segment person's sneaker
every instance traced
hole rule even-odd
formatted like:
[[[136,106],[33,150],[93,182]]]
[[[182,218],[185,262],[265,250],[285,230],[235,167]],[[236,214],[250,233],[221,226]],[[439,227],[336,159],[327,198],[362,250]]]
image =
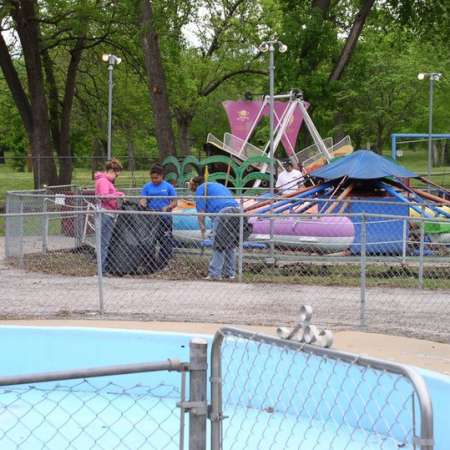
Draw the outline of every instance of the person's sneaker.
[[[236,276],[232,275],[234,276],[224,276],[224,280],[225,279],[232,281],[236,279]]]
[[[209,275],[203,279],[206,279],[204,280],[213,281],[219,281],[222,279],[219,277],[214,277],[210,275]]]

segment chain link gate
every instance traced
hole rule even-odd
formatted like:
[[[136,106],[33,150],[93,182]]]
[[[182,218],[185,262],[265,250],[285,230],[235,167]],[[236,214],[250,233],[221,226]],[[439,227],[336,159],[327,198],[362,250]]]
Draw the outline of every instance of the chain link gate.
[[[412,370],[400,365],[248,332],[231,328],[223,328],[216,333],[212,347],[211,378],[211,450],[234,449],[395,449],[399,448],[433,450],[433,423],[431,401],[424,380]]]

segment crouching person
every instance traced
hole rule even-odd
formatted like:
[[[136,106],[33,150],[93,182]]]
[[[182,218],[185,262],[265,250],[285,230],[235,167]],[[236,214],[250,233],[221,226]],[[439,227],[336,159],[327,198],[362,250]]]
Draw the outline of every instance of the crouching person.
[[[238,204],[232,196],[231,191],[220,183],[212,182],[205,183],[203,176],[196,176],[190,182],[190,188],[195,194],[196,208],[198,213],[218,213],[224,215],[212,216],[213,226],[213,253],[210,261],[207,280],[219,280],[223,278],[231,279],[235,279],[236,271],[236,249],[239,244],[239,216],[233,216],[230,214],[239,214]],[[200,229],[203,239],[205,238],[206,229],[205,222],[205,216],[198,216],[198,220]]]

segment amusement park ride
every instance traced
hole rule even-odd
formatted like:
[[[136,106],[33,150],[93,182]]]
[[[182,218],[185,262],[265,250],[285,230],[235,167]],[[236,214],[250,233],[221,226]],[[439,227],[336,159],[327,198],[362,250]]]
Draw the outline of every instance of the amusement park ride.
[[[292,90],[286,94],[275,95],[274,98],[280,107],[275,109],[274,148],[274,156],[282,143],[290,160],[297,166],[301,164],[305,171],[309,172],[332,160],[336,156],[340,156],[351,153],[352,149],[349,137],[345,138],[334,147],[331,139],[322,139],[307,110],[309,104],[304,101],[302,91]],[[264,115],[267,115],[269,104],[269,96],[264,96],[261,101],[241,101],[235,102],[238,108],[229,108],[227,112],[231,127],[241,131],[241,137],[231,133],[225,133],[222,141],[210,133],[207,138],[207,143],[211,144],[242,163],[252,156],[269,156],[270,140],[266,144],[262,150],[249,142],[258,124]],[[302,121],[304,121],[314,144],[295,154],[296,137]],[[264,173],[270,170],[268,164],[258,164],[257,168]],[[252,122],[248,109],[258,107]],[[240,122],[251,122],[246,124],[245,128],[232,125]],[[224,102],[225,107],[232,102]],[[261,180],[256,180],[257,186]],[[275,161],[280,164],[279,158]]]

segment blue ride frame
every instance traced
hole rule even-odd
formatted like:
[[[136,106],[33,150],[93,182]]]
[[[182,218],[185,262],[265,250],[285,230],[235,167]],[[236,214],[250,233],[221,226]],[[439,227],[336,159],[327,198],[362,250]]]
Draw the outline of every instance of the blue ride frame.
[[[392,133],[391,136],[391,156],[393,160],[397,160],[397,142],[398,138],[429,138],[430,135],[427,133]],[[431,134],[432,139],[442,139],[440,138],[450,139],[450,134],[436,134]]]

